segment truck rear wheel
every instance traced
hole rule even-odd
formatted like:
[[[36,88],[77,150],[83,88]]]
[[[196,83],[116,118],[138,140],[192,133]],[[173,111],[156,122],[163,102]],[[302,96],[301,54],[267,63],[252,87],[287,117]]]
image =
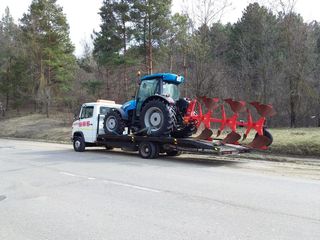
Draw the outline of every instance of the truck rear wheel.
[[[73,142],[73,147],[76,152],[84,152],[85,150],[85,142],[83,138],[84,137],[79,136],[75,136],[77,137],[74,137]]]
[[[181,151],[175,150],[170,150],[172,151],[168,151],[166,152],[167,156],[177,156],[181,155]]]
[[[159,155],[159,148],[158,144],[152,143],[154,142],[141,142],[139,145],[139,154],[142,158],[149,159],[153,159],[158,157]]]

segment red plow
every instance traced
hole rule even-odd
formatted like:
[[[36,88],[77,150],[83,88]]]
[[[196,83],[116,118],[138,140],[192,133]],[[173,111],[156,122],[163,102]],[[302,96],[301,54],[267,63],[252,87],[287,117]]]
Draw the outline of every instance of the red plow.
[[[218,138],[227,127],[232,131],[222,139],[221,138],[223,144],[240,144],[240,139],[245,140],[253,129],[256,133],[254,138],[247,146],[257,149],[266,149],[272,142],[272,136],[265,128],[266,118],[275,115],[275,112],[272,106],[268,104],[262,104],[258,102],[251,102],[247,105],[245,101],[238,101],[231,99],[225,99],[222,101],[218,98],[199,97],[191,101],[188,107],[184,120],[185,124],[194,124],[199,129],[204,125],[204,129],[197,137],[198,139],[211,140]],[[212,139],[213,133],[211,126],[212,124],[219,124],[216,136]],[[252,106],[256,111],[257,115],[259,116],[257,120],[255,120],[251,111],[247,106]],[[228,117],[224,103],[229,106],[232,115]],[[239,120],[239,115],[246,112],[246,121]],[[245,131],[242,136],[236,131],[240,127],[245,128]],[[221,118],[216,117],[218,111],[220,112]],[[202,108],[204,104],[205,108]]]

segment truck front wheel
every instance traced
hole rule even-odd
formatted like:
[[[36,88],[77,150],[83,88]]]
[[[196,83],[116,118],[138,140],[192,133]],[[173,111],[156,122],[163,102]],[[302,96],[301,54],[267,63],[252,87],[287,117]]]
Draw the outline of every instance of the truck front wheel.
[[[73,143],[73,147],[76,152],[84,152],[85,150],[85,143],[83,137],[79,136],[75,137],[74,136]]]

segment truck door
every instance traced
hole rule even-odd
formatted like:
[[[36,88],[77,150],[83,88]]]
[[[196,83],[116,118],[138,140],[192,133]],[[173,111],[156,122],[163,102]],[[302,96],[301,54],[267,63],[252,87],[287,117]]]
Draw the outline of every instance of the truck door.
[[[96,121],[94,118],[93,120],[94,106],[83,106],[81,112],[79,122],[79,130],[83,133],[85,140],[85,142],[91,143],[95,142],[96,134],[96,129],[94,128],[94,124]]]

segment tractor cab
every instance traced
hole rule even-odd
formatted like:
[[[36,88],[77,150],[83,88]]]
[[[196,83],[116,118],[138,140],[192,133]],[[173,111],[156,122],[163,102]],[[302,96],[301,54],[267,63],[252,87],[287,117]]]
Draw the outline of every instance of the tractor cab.
[[[157,96],[157,97],[161,97],[169,101],[174,102],[178,101],[180,96],[179,85],[184,82],[184,78],[178,75],[170,73],[158,73],[156,74],[148,75],[141,78],[140,81],[139,88],[136,95],[135,99],[127,102],[123,104],[122,108],[127,118],[130,111],[135,111],[135,115],[139,117],[142,107],[147,99]]]
[[[158,95],[163,97],[174,101],[174,102],[178,100],[180,96],[179,88],[178,85],[184,82],[184,77],[175,74],[167,73],[157,73],[159,74],[154,74],[146,76],[141,78],[139,89],[136,96],[136,115],[139,116],[143,103],[150,97]]]

